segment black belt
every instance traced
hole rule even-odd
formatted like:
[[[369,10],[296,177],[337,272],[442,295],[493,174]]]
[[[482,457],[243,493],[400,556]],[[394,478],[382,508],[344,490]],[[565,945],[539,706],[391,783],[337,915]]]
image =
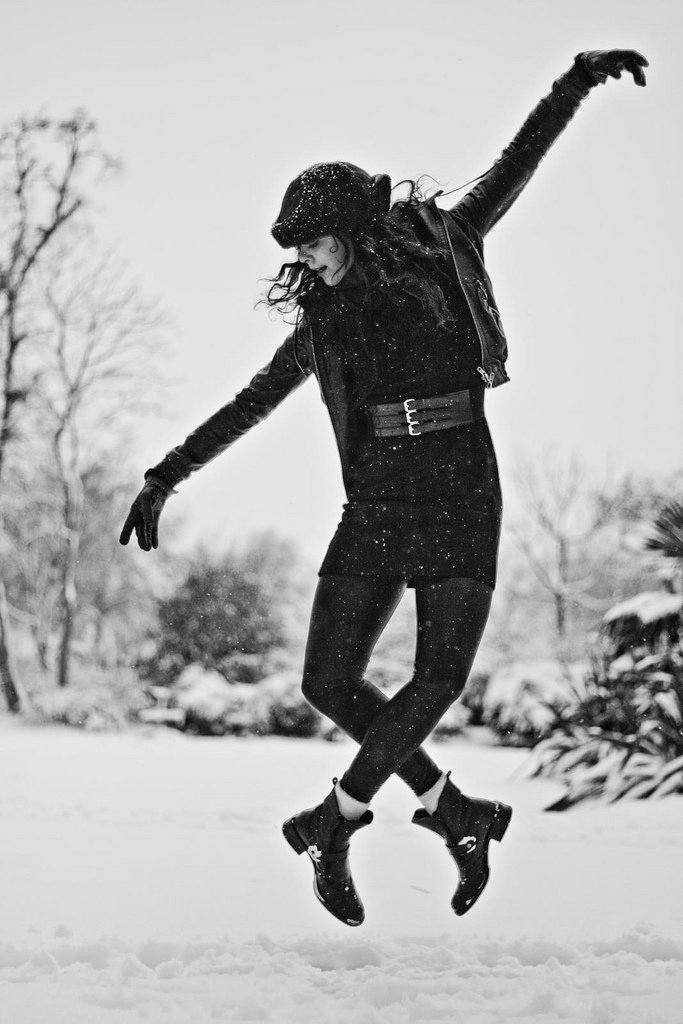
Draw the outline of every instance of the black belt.
[[[427,432],[442,430],[471,423],[484,417],[484,388],[474,388],[445,395],[428,398],[409,398],[401,402],[380,404],[368,407],[373,432],[375,437],[388,437],[404,435],[417,436]]]

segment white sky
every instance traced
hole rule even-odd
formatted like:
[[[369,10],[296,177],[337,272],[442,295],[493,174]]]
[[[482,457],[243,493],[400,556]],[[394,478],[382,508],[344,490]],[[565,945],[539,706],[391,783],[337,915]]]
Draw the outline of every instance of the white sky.
[[[139,441],[130,457],[140,473],[247,382],[287,332],[255,306],[262,279],[278,270],[282,253],[268,234],[286,184],[313,161],[343,158],[399,179],[429,172],[448,188],[466,181],[490,165],[555,78],[581,49],[634,47],[650,59],[647,89],[637,89],[629,77],[594,90],[511,212],[488,238],[487,259],[510,343],[510,383],[490,394],[489,412],[505,484],[516,459],[575,453],[593,468],[665,473],[681,467],[683,361],[679,320],[681,273],[681,5],[675,0],[449,0],[260,0],[5,0],[0,38],[0,121],[41,110],[61,117],[81,105],[98,121],[106,149],[124,160],[125,173],[98,196],[100,229],[127,260],[144,289],[161,300],[174,322],[174,346],[161,362],[179,381],[166,395],[168,419],[141,419]],[[235,448],[184,486],[173,507],[188,520],[187,529],[222,542],[270,526],[299,541],[305,554],[319,560],[337,521],[343,496],[332,433],[313,381]]]

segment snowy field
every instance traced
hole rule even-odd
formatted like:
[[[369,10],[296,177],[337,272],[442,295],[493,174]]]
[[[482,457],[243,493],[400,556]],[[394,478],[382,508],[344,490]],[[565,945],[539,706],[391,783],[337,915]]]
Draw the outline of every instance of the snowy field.
[[[441,1022],[452,1024],[679,1024],[683,1018],[683,798],[607,807],[596,804],[558,815],[541,811],[558,787],[518,777],[526,754],[460,739],[430,749],[466,791],[513,803],[514,819],[503,844],[492,844],[492,882],[471,915],[457,919],[449,909],[455,870],[438,838],[409,824],[416,800],[392,779],[374,803],[375,822],[354,839],[354,874],[368,913],[363,927],[349,930],[328,915],[311,894],[311,865],[286,847],[279,830],[284,817],[322,798],[351,755],[352,746],[318,741],[189,738],[163,730],[115,735],[23,727],[0,719],[0,1020],[5,1024],[199,1024],[206,1022],[265,1022],[275,1024],[406,1024]]]

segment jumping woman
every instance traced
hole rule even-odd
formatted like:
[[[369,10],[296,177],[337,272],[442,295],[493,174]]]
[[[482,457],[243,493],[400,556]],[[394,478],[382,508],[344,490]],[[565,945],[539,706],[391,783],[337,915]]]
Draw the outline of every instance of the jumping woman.
[[[581,53],[530,115],[500,159],[454,207],[442,210],[410,182],[408,196],[391,204],[391,180],[345,162],[317,163],[290,183],[271,233],[282,248],[296,250],[297,260],[283,264],[264,300],[283,313],[295,313],[295,327],[270,361],[235,398],[210,417],[148,472],[120,535],[124,545],[135,531],[141,549],[157,548],[159,515],[177,484],[220,454],[311,376],[316,377],[334,429],[348,501],[320,569],[302,673],[305,698],[360,745],[354,758],[321,804],[293,815],[282,826],[286,840],[296,852],[310,854],[317,898],[340,922],[361,925],[365,913],[352,879],[348,858],[350,837],[372,821],[371,800],[393,773],[405,781],[422,804],[412,821],[443,838],[459,874],[451,908],[460,916],[472,907],[488,882],[488,843],[503,839],[513,811],[506,804],[465,796],[421,747],[464,688],[488,617],[495,582],[502,507],[496,459],[485,415],[485,391],[506,382],[507,344],[483,258],[483,239],[528,183],[542,159],[594,86],[626,71],[644,87],[646,59],[633,50]],[[363,678],[374,646],[407,588],[415,589],[417,616],[415,669],[412,679],[391,698]]]

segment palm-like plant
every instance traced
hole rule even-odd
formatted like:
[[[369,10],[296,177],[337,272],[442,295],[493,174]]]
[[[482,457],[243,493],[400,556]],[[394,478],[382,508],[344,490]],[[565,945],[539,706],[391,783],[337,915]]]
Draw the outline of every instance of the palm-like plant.
[[[653,522],[653,531],[645,546],[674,561],[674,570],[667,578],[669,593],[640,594],[606,613],[602,631],[610,649],[606,657],[596,659],[585,681],[585,691],[572,707],[558,714],[554,727],[534,749],[528,773],[561,779],[567,785],[564,794],[547,809],[561,811],[591,796],[613,801],[626,797],[642,798],[683,792],[683,504],[671,501]]]
[[[667,652],[638,657],[622,656],[610,664],[596,659],[584,683],[586,692],[574,707],[557,712],[557,721],[550,735],[536,745],[526,769],[529,775],[552,777],[565,783],[565,792],[547,810],[564,810],[590,797],[599,797],[611,802],[624,798],[660,797],[675,792],[683,792],[683,654],[673,649]]]
[[[646,542],[646,548],[661,552],[663,556],[675,560],[675,581],[679,590],[683,589],[683,503],[672,500],[661,512],[653,524],[653,532]]]

